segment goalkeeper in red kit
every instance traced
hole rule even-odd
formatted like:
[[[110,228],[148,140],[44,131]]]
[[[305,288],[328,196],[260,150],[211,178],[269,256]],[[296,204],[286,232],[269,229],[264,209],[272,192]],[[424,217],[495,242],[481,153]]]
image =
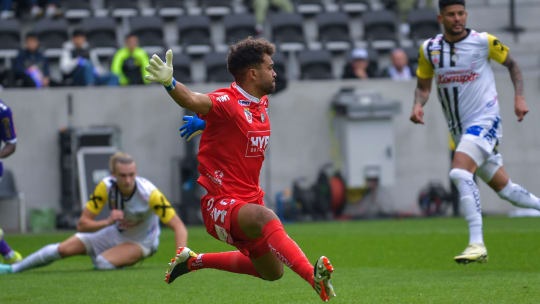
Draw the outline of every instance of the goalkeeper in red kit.
[[[235,81],[227,88],[223,88],[207,94],[193,92],[173,78],[172,51],[167,51],[165,64],[157,55],[153,55],[147,68],[147,79],[164,85],[168,93],[177,104],[198,114],[200,118],[206,121],[206,126],[201,138],[198,155],[199,167],[198,183],[206,189],[207,193],[201,200],[201,210],[207,232],[217,239],[236,247],[237,251],[210,253],[197,253],[186,247],[180,247],[168,268],[165,281],[170,284],[178,277],[194,270],[209,268],[250,275],[271,281],[282,277],[284,263],[310,284],[325,302],[336,295],[330,282],[333,267],[327,257],[321,256],[313,266],[299,247],[287,234],[275,213],[264,205],[264,193],[259,184],[260,172],[271,133],[267,94],[274,92],[276,75],[271,57],[274,53],[274,45],[262,39],[247,38],[230,47],[227,58],[227,66]]]

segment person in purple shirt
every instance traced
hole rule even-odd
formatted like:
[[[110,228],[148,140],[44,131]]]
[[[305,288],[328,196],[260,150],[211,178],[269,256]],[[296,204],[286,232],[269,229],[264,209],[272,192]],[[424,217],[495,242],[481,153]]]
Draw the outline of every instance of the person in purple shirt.
[[[0,159],[6,158],[15,152],[16,148],[16,136],[11,109],[0,99],[0,138],[2,147],[0,149]],[[0,228],[0,253],[3,258],[5,263],[11,264],[22,260],[21,254],[16,251],[12,250],[5,240],[3,230]],[[1,160],[0,163],[0,179],[3,173],[3,168]]]

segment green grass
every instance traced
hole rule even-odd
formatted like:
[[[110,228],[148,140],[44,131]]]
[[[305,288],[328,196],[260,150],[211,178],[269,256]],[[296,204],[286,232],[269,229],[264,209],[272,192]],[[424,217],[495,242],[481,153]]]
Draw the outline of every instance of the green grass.
[[[451,258],[465,248],[468,236],[465,221],[459,218],[310,223],[286,225],[286,229],[302,248],[312,262],[322,253],[330,258],[335,267],[333,282],[338,296],[330,302],[340,303],[540,303],[540,220],[533,218],[516,219],[489,217],[484,219],[485,238],[489,253],[489,262],[485,264],[456,265]],[[73,257],[48,266],[18,274],[0,276],[0,303],[219,303],[320,303],[317,294],[301,279],[288,268],[281,280],[268,282],[248,276],[204,269],[179,278],[170,286],[163,282],[166,265],[174,250],[173,233],[164,228],[159,251],[141,265],[117,271],[93,271],[89,257]],[[37,235],[6,235],[7,241],[25,256],[48,243],[61,241],[72,233],[58,233]],[[202,227],[190,227],[190,247],[201,252],[224,251],[232,248],[210,237]]]

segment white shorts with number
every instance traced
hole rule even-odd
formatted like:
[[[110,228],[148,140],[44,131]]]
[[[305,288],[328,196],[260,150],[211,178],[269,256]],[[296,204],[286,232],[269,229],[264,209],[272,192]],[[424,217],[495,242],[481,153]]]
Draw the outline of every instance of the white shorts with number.
[[[500,119],[498,117],[496,120],[474,125],[467,128],[465,134],[462,135],[456,148],[456,152],[461,152],[466,154],[472,158],[478,167],[476,174],[486,182],[490,182],[493,177],[499,168],[503,166],[503,161],[502,156],[497,150],[498,145],[502,136],[502,128]]]
[[[77,233],[74,235],[83,242],[86,248],[87,254],[93,259],[105,251],[114,247],[120,244],[129,242],[137,244],[142,249],[143,257],[151,256],[155,251],[156,253],[159,243],[159,232],[154,234],[154,236],[139,240],[135,240],[122,235],[115,226],[109,226],[98,231],[89,233]]]

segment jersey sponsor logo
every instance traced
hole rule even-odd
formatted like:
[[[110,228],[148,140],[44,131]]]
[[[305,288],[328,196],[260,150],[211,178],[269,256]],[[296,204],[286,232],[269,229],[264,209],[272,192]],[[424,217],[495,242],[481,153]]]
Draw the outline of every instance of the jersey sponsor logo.
[[[216,100],[220,102],[223,102],[231,100],[229,99],[231,98],[227,95],[223,95],[216,98]]]
[[[251,124],[253,120],[252,113],[248,110],[250,109],[244,109],[244,113],[247,121]]]
[[[238,103],[242,106],[250,106],[251,102],[252,101],[246,100],[238,100]]]
[[[443,74],[442,75],[438,75],[438,79],[437,83],[440,84],[459,83],[463,84],[468,82],[472,82],[477,79],[480,75],[477,73],[473,71],[468,71],[468,72],[461,74],[456,74],[456,72],[452,72]]]
[[[207,172],[206,175],[209,178],[216,184],[220,186],[222,185],[224,173],[220,170],[215,170],[214,172],[214,176],[213,176]]]
[[[247,135],[248,139],[247,148],[245,157],[260,157],[264,156],[264,153],[268,145],[269,140],[270,136],[270,129],[265,131],[248,131]]]

